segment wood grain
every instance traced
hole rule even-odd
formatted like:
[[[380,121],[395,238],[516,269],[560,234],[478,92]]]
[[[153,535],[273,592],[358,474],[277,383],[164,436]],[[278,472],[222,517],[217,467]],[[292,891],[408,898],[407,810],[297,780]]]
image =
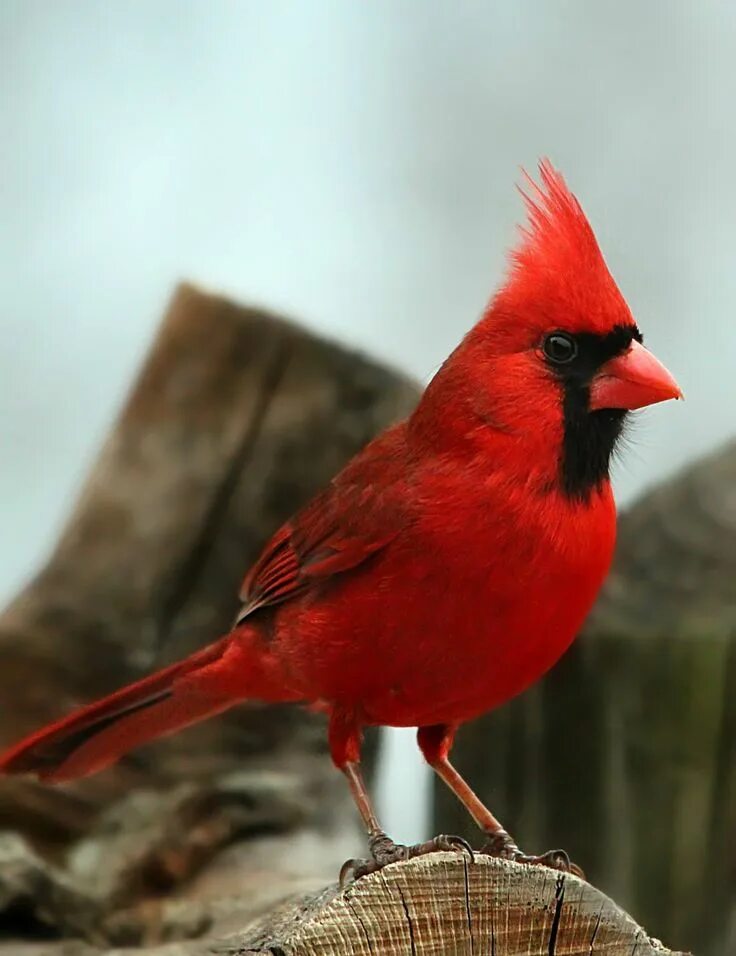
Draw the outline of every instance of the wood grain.
[[[582,880],[541,867],[528,867],[478,856],[473,863],[457,854],[439,853],[405,863],[394,864],[339,893],[333,889],[284,908],[246,934],[221,943],[216,951],[222,954],[282,954],[286,956],[310,956],[399,954],[417,956],[464,956],[488,954],[499,956],[661,956],[669,953],[608,898]]]

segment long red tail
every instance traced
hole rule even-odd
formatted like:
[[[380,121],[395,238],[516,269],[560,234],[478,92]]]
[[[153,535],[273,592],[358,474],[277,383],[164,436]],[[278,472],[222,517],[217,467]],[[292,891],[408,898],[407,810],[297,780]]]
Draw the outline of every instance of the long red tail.
[[[253,649],[236,637],[228,636],[185,659],[157,672],[75,712],[29,736],[0,756],[0,773],[9,774],[31,773],[46,781],[58,782],[86,776],[107,767],[133,748],[147,741],[166,735],[218,713],[248,697],[261,697],[258,661]]]

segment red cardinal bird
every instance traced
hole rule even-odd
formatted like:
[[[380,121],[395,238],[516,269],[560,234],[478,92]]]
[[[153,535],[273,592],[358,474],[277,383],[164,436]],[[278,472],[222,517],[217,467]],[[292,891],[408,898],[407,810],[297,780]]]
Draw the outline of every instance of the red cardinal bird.
[[[311,502],[277,532],[243,582],[241,611],[232,632],[194,655],[75,712],[20,742],[0,758],[2,773],[34,773],[42,780],[61,782],[99,771],[134,747],[218,713],[244,700],[315,703],[329,713],[329,744],[334,764],[345,774],[369,836],[372,859],[359,872],[453,843],[443,836],[414,847],[399,847],[382,832],[360,772],[361,730],[365,725],[416,726],[422,755],[467,808],[488,839],[487,850],[514,859],[563,863],[563,858],[525,856],[448,760],[456,728],[524,691],[558,660],[581,627],[609,568],[615,539],[615,508],[608,467],[629,410],[682,395],[672,376],[642,344],[641,334],[606,265],[582,208],[549,162],[540,163],[541,187],[529,181],[525,199],[529,218],[504,283],[481,318],[436,374],[413,414],[372,441]]]

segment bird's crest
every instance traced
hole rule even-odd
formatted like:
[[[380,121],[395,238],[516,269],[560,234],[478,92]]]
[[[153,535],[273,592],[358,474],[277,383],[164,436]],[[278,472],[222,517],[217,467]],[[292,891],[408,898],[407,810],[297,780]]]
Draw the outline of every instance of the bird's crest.
[[[530,259],[543,258],[558,258],[561,253],[574,253],[576,257],[583,254],[597,257],[601,255],[594,233],[579,202],[569,189],[561,173],[554,168],[546,157],[539,162],[540,185],[523,169],[522,174],[526,183],[517,187],[523,198],[528,213],[528,225],[518,227],[523,239],[522,244],[511,253],[512,261],[523,267]]]
[[[546,158],[539,163],[539,185],[524,171],[524,184],[519,187],[527,210],[528,222],[520,227],[521,241],[510,253],[510,268],[507,280],[497,299],[513,306],[520,312],[529,301],[544,303],[547,321],[554,316],[563,327],[577,327],[590,331],[605,331],[614,324],[632,321],[628,308],[608,269],[591,226],[579,202],[569,189],[563,177]]]

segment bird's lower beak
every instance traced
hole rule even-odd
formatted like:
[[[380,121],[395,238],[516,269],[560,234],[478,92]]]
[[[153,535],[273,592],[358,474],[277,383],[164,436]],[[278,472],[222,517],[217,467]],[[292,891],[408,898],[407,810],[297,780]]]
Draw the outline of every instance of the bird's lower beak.
[[[633,341],[627,351],[605,363],[592,380],[590,391],[590,410],[609,409],[624,409],[631,410],[667,400],[683,398],[682,392],[672,375],[656,357],[637,341]]]

